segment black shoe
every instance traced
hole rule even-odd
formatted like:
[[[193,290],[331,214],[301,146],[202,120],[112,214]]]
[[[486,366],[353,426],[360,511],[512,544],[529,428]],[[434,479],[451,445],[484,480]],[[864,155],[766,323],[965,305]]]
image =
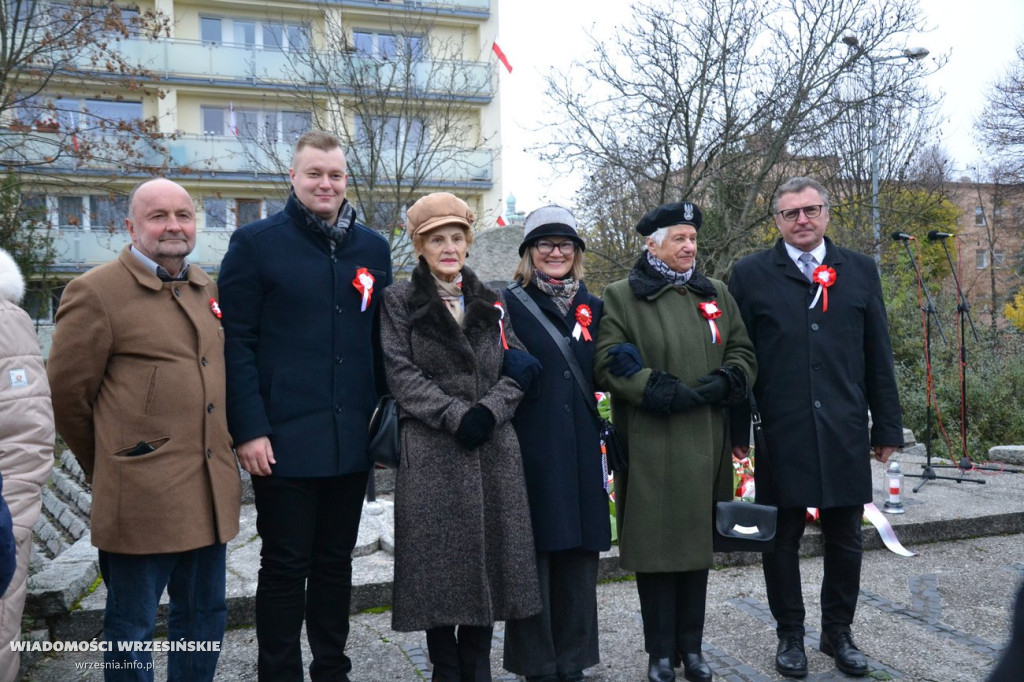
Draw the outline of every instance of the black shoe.
[[[852,639],[852,634],[848,632],[839,632],[829,636],[822,632],[820,640],[820,652],[833,657],[837,668],[845,674],[853,676],[865,676],[868,671],[868,665],[866,657],[856,646]]]
[[[560,682],[560,677],[556,674],[551,674],[553,675],[529,676],[525,678],[527,682]]]
[[[776,668],[779,673],[787,677],[802,678],[808,674],[808,666],[802,636],[796,635],[781,635],[779,641],[775,662]]]
[[[576,671],[570,673],[560,674],[559,678],[560,682],[584,682],[586,675],[581,671]]]
[[[648,678],[649,682],[675,682],[676,676],[672,664],[672,659],[668,657],[661,658],[651,655],[649,659],[649,667]]]
[[[712,678],[712,674],[710,668],[701,653],[684,653],[681,654],[684,671],[684,678],[691,682],[711,682]]]

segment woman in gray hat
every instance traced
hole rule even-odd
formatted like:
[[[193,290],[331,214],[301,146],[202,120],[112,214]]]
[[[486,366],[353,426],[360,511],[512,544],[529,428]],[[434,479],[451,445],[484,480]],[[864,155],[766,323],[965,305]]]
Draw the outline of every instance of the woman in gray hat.
[[[424,196],[407,210],[407,228],[420,261],[408,280],[383,289],[380,328],[387,382],[400,410],[402,447],[395,491],[395,556],[392,627],[399,631],[425,630],[434,682],[483,682],[491,680],[489,655],[494,621],[528,617],[541,610],[520,450],[510,421],[516,406],[540,369],[536,360],[523,351],[510,326],[501,296],[481,283],[465,264],[475,216],[464,201],[447,192]]]
[[[504,667],[523,676],[530,682],[559,682],[584,680],[583,670],[599,663],[596,591],[599,552],[610,548],[609,505],[601,453],[592,374],[597,334],[603,308],[602,301],[588,292],[582,280],[585,245],[572,212],[553,204],[528,214],[512,293],[507,296],[510,315],[520,340],[544,368],[519,407],[513,420],[522,452],[533,528],[543,611],[529,619],[509,621],[506,626]],[[574,369],[537,314],[553,325],[559,337],[570,338],[569,351],[576,364]],[[578,371],[584,385],[580,386],[574,374]]]

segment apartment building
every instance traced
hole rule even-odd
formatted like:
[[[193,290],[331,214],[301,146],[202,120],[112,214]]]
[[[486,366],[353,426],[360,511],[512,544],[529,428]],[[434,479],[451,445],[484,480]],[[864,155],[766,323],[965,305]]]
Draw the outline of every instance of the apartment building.
[[[345,140],[351,176],[348,195],[366,222],[388,234],[399,250],[408,246],[397,227],[414,198],[431,191],[453,191],[468,201],[488,225],[501,210],[502,185],[497,155],[501,140],[497,75],[489,49],[497,30],[497,0],[142,0],[119,8],[121,21],[110,44],[124,65],[98,59],[86,50],[8,113],[1,132],[0,164],[21,178],[24,216],[47,224],[55,238],[56,258],[46,281],[34,282],[31,304],[39,321],[50,321],[64,280],[113,258],[128,240],[124,225],[128,192],[139,180],[159,173],[183,184],[197,202],[199,235],[191,261],[215,273],[234,227],[278,211],[288,195],[287,170],[295,137],[314,126],[334,131]],[[34,3],[55,22],[67,20],[86,6],[79,0]],[[110,40],[110,25],[96,19],[96,40]],[[34,80],[27,69],[19,86],[31,90]]]

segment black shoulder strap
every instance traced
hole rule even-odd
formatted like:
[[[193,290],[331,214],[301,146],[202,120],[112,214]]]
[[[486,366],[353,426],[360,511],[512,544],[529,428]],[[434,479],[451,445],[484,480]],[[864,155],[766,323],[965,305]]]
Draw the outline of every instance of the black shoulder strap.
[[[513,282],[507,288],[540,323],[553,339],[556,346],[562,354],[573,374],[577,386],[584,397],[584,401],[595,415],[599,417],[593,395],[588,392],[581,368],[571,350],[569,337],[562,335],[533,300],[522,288],[518,282]]]

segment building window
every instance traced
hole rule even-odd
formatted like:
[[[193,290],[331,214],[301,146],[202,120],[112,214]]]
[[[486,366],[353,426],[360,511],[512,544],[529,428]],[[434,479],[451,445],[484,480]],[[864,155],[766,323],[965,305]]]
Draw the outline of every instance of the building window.
[[[352,32],[355,52],[360,55],[389,60],[400,57],[409,59],[413,61],[419,61],[425,59],[425,41],[422,36],[414,35],[405,35],[364,30],[357,30]]]
[[[57,224],[59,228],[81,229],[85,224],[85,206],[84,197],[78,196],[57,196]]]
[[[263,218],[264,202],[258,199],[240,198],[204,197],[203,202],[203,209],[206,217],[205,224],[205,230],[231,230]],[[270,202],[266,202],[268,210],[270,207]]]
[[[272,50],[293,51],[303,51],[311,44],[309,24],[302,23],[280,22],[200,16],[200,39],[207,44],[218,45],[222,44]]]
[[[55,286],[51,283],[36,281],[27,281],[22,306],[29,314],[33,321],[44,323],[52,323],[65,286]]]
[[[279,142],[293,142],[302,134],[312,128],[312,116],[311,112],[289,111],[272,111],[234,107],[234,124],[237,128],[237,136],[244,140]],[[204,134],[227,136],[234,135],[230,107],[217,107],[201,106],[201,120]]]
[[[984,210],[980,205],[975,208],[975,213],[974,222],[976,226],[982,226],[986,225]]]
[[[22,196],[19,211],[22,226],[36,226],[49,223],[49,213],[46,201],[46,196],[42,194],[27,194]]]
[[[1005,253],[1001,251],[996,251],[992,253],[993,263],[993,267],[999,269],[1005,267]]]
[[[355,134],[356,143],[361,146],[374,146],[379,149],[386,150],[403,149],[408,152],[421,149],[424,142],[426,130],[425,120],[416,118],[409,119],[396,116],[380,117],[365,117],[357,115],[355,119]],[[376,142],[375,146],[370,144]]]
[[[96,230],[107,230],[112,232],[126,228],[125,219],[128,214],[128,195],[91,195],[89,199],[90,207],[88,215],[91,229]]]
[[[223,230],[228,228],[228,200],[223,198],[215,197],[205,197],[203,200],[203,208],[205,215],[205,228],[208,230]]]
[[[984,269],[988,267],[988,250],[984,249],[977,249],[976,252],[976,269]]]
[[[257,199],[235,199],[236,226],[243,226],[249,223],[259,220],[261,217],[261,202]]]
[[[18,108],[16,117],[23,121],[37,124],[51,124],[55,122],[60,128],[81,132],[100,130],[118,130],[125,123],[130,124],[139,122],[142,118],[142,101],[117,101],[94,99],[81,99],[59,96],[55,98],[34,97]]]

